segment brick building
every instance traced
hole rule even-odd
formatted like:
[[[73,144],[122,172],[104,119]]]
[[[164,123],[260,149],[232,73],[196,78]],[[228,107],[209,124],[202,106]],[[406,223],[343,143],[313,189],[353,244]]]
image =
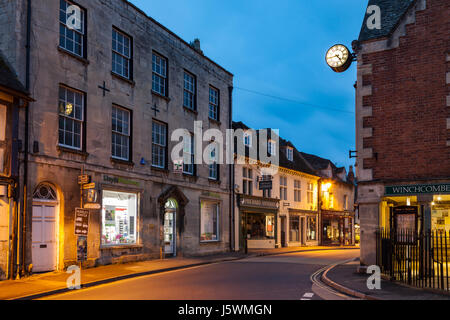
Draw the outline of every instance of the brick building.
[[[77,238],[74,234],[74,211],[83,203],[90,211],[86,266],[159,257],[162,250],[167,255],[198,255],[230,251],[230,230],[231,172],[229,166],[184,163],[180,173],[176,172],[170,154],[179,141],[172,141],[171,136],[175,129],[185,128],[191,138],[184,152],[191,154],[204,141],[193,139],[194,121],[201,121],[204,130],[215,129],[224,134],[226,129],[231,127],[231,102],[233,75],[204,55],[197,40],[189,44],[125,0],[79,0],[75,2],[63,0],[0,0],[0,46],[21,80],[30,77],[30,90],[34,99],[29,112],[29,148],[25,147],[24,160],[28,160],[25,199],[26,208],[24,257],[20,270],[22,274],[32,266],[34,271],[60,270],[76,262],[79,256]],[[85,174],[96,186],[81,195],[77,177]]]
[[[450,22],[450,4],[449,0],[370,0],[369,5],[379,6],[381,10],[381,29],[371,28],[367,21],[371,14],[366,14],[358,41],[354,41],[354,49],[357,54],[356,119],[357,153],[358,201],[361,223],[361,263],[374,264],[376,251],[375,232],[378,227],[414,230],[419,233],[429,230],[450,230],[449,212],[450,208]],[[412,215],[394,214],[394,208],[413,207]]]

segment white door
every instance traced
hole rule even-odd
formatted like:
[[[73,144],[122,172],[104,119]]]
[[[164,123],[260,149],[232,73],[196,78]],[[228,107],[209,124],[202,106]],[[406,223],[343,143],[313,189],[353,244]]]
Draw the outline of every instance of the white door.
[[[170,254],[174,256],[176,255],[176,246],[175,225],[175,212],[171,210],[166,210],[165,214],[164,225],[164,234],[165,248],[164,250],[165,254]]]
[[[57,264],[57,241],[56,228],[57,224],[56,217],[56,206],[41,204],[43,205],[33,205],[32,232],[32,254],[33,272],[47,272],[56,270]]]

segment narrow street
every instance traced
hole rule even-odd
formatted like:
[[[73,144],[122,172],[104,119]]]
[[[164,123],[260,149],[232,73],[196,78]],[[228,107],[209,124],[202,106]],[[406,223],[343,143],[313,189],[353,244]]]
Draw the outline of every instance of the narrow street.
[[[311,280],[317,271],[327,266],[340,262],[353,259],[359,256],[359,250],[332,250],[328,251],[305,252],[264,257],[250,258],[238,261],[219,263],[177,271],[136,278],[53,296],[46,298],[48,300],[207,300],[340,300],[348,298],[336,294],[325,288],[320,287]]]

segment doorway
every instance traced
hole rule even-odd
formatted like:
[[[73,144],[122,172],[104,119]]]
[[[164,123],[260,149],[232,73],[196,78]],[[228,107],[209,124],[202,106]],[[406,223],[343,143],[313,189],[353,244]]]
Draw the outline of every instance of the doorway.
[[[50,272],[57,269],[58,231],[58,217],[57,213],[58,203],[56,193],[54,189],[50,185],[42,184],[36,188],[33,196],[32,219],[32,256],[33,272]]]
[[[170,199],[165,203],[164,222],[164,252],[166,255],[170,255],[174,257],[176,256],[176,245],[177,241],[176,232],[176,215],[178,206],[175,199]]]

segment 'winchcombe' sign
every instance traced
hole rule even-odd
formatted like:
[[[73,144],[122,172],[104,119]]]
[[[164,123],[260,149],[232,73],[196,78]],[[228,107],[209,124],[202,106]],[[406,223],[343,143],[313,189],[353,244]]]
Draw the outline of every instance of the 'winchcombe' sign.
[[[414,185],[392,186],[386,186],[385,190],[385,194],[390,196],[397,195],[402,195],[425,194],[439,194],[450,193],[450,183],[445,183],[443,184],[438,184],[418,185]]]

